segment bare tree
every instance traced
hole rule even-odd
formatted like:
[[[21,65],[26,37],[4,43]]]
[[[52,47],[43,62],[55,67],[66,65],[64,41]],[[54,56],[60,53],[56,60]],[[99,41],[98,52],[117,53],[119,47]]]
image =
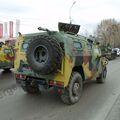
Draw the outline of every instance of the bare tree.
[[[120,23],[119,23],[114,19],[109,19],[105,20],[102,20],[101,22],[97,27],[96,33],[95,31],[97,37],[99,41],[101,41],[102,44],[107,45],[109,44],[113,47],[120,47]]]

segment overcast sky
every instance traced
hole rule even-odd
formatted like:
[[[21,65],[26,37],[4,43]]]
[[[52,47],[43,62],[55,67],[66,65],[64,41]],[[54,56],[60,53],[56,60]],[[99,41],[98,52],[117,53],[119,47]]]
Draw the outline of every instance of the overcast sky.
[[[76,1],[76,2],[72,8],[71,11],[72,23],[81,25],[81,32],[86,31],[90,32],[92,34],[95,29],[95,28],[100,21],[104,19],[115,18],[116,20],[120,20],[120,0],[0,0],[0,22],[8,21],[11,20],[16,21],[14,20],[19,19],[21,22],[20,30],[22,33],[37,32],[37,27],[41,26],[49,29],[56,30],[57,30],[57,25],[59,21],[62,22],[69,22],[70,7],[71,7],[74,1]]]

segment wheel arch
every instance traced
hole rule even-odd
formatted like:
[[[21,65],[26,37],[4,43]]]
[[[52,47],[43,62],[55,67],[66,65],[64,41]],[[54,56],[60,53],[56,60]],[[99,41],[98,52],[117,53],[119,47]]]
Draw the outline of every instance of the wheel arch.
[[[71,70],[74,71],[79,72],[81,75],[84,82],[85,79],[85,75],[84,74],[83,67],[81,66],[76,66]]]

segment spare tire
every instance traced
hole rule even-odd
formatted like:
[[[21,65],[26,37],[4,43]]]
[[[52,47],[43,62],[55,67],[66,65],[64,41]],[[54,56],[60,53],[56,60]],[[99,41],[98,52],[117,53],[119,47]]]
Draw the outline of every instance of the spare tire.
[[[41,35],[42,36],[37,36],[32,39],[29,44],[26,52],[27,61],[29,65],[33,71],[42,75],[53,73],[57,71],[58,67],[60,67],[62,60],[62,50],[59,43],[56,39],[49,36],[45,36]]]

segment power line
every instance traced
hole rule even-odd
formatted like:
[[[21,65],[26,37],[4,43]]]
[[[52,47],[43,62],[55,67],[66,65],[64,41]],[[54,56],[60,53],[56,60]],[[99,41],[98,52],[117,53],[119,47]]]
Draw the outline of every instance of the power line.
[[[38,26],[44,23],[42,22],[41,21],[39,18],[21,18],[13,16],[5,16],[0,14],[0,18],[4,19],[8,19],[4,21],[0,21],[0,22],[4,23],[5,22],[11,21],[14,20],[12,21],[20,20],[20,25],[25,26]],[[17,25],[15,22],[13,23],[16,25]],[[11,20],[8,20],[9,19]]]
[[[39,21],[41,19],[37,18],[25,18],[12,16],[8,16],[0,15],[0,17],[8,19],[11,19],[9,18],[16,20],[16,19],[20,19],[21,21],[21,19],[26,20],[32,20]]]

